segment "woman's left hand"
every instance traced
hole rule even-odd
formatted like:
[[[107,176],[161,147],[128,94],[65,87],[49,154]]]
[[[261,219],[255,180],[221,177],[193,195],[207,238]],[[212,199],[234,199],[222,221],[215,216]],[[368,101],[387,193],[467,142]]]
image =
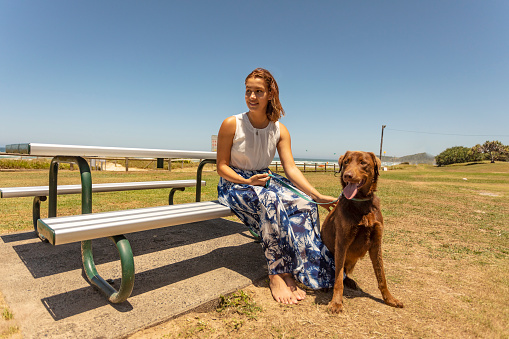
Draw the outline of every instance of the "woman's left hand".
[[[318,206],[320,206],[326,209],[330,212],[332,207],[333,209],[337,203],[337,198],[332,197],[332,196],[321,195],[315,199],[314,200],[319,203],[322,203]],[[324,204],[327,203],[329,204]]]

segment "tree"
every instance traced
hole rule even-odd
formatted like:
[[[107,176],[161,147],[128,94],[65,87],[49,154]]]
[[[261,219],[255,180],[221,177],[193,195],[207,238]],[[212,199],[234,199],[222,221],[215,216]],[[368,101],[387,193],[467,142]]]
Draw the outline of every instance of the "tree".
[[[461,146],[457,146],[455,147],[449,148],[444,151],[435,157],[435,161],[438,166],[443,166],[456,163],[463,163],[471,161],[476,161],[475,155],[470,148]]]
[[[478,144],[472,148],[472,152],[476,154],[484,154],[488,155],[492,164],[496,160],[500,161],[506,159],[507,155],[509,155],[509,147],[504,145],[499,141],[487,141],[482,145]]]

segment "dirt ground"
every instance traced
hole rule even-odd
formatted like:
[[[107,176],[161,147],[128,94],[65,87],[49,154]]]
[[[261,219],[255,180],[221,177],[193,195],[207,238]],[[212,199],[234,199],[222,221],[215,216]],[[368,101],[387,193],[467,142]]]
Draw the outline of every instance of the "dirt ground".
[[[0,292],[0,308],[2,311],[2,317],[0,317],[0,338],[9,338],[14,339],[23,338],[19,329],[19,324],[13,313],[11,311],[5,301],[2,294]]]
[[[344,312],[338,315],[331,314],[326,310],[333,291],[307,291],[307,298],[296,305],[289,306],[278,304],[273,300],[266,279],[242,289],[243,297],[223,302],[218,310],[214,307],[202,312],[192,312],[135,333],[127,338],[376,338],[509,338],[509,229],[507,224],[509,207],[506,167],[501,173],[485,175],[476,167],[459,168],[467,173],[455,174],[454,169],[436,174],[432,171],[411,173],[411,178],[405,177],[406,172],[394,172],[384,176],[382,196],[385,225],[383,244],[384,265],[389,291],[406,306],[400,310],[383,304],[369,256],[359,261],[351,277],[359,284],[360,290],[344,289]],[[6,321],[22,321],[14,316],[14,320],[0,320],[4,327]],[[436,175],[430,179],[430,173]]]
[[[234,305],[220,312],[215,310],[187,314],[154,327],[140,331],[128,338],[361,338],[509,338],[509,291],[508,266],[507,229],[507,225],[499,220],[508,214],[499,209],[507,209],[507,200],[499,201],[495,208],[488,196],[477,193],[469,198],[464,196],[453,199],[446,197],[418,205],[425,209],[420,211],[408,203],[401,203],[408,215],[386,215],[383,250],[385,271],[389,289],[393,296],[404,303],[404,308],[398,309],[387,306],[382,301],[370,260],[368,256],[359,261],[351,277],[358,283],[361,289],[356,291],[344,288],[344,313],[337,315],[327,312],[327,305],[332,296],[332,291],[317,291],[307,290],[307,298],[297,305],[287,306],[276,303],[272,298],[266,280],[243,289],[249,297],[248,306],[257,310],[251,313],[239,312],[239,305]]]
[[[495,297],[487,286],[483,286],[483,279],[503,280],[506,274],[500,271],[494,275],[487,274],[481,270],[472,270],[465,273],[471,281],[468,285],[458,286],[454,281],[462,278],[453,274],[447,273],[448,269],[435,266],[419,265],[419,257],[423,253],[413,253],[407,262],[396,265],[387,260],[386,269],[391,293],[406,305],[403,309],[392,308],[383,303],[369,259],[365,258],[358,265],[353,277],[361,287],[356,291],[345,288],[344,295],[344,313],[337,315],[327,312],[327,305],[332,296],[332,291],[317,291],[307,290],[307,298],[296,305],[289,306],[276,303],[271,296],[267,280],[254,284],[243,290],[249,297],[248,306],[261,309],[247,314],[234,305],[222,311],[217,310],[190,313],[154,327],[143,330],[129,337],[130,339],[155,338],[402,338],[506,338],[509,333],[507,322],[507,306],[502,306],[501,312],[493,319],[478,303],[488,303],[496,307]],[[492,296],[479,301],[473,295]],[[399,276],[403,271],[411,272],[411,276]],[[491,327],[493,331],[486,332],[486,326]],[[507,293],[507,285],[502,293]],[[451,262],[446,265],[456,265]]]

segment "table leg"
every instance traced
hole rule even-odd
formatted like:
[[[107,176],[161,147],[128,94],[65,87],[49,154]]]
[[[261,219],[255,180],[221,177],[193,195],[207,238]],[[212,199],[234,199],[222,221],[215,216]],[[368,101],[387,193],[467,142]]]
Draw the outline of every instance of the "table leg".
[[[90,283],[104,293],[111,303],[120,303],[126,300],[132,292],[134,285],[134,278],[135,274],[133,254],[131,247],[127,239],[122,235],[118,235],[109,238],[115,243],[120,256],[122,273],[120,289],[118,291],[100,276],[97,272],[93,257],[91,240],[83,241],[81,243],[81,249],[84,271]]]
[[[46,201],[48,197],[44,196],[35,196],[33,202],[33,223],[35,232],[38,237],[43,241],[48,241],[44,237],[40,235],[37,229],[37,220],[40,219],[40,205],[41,201]]]
[[[207,164],[215,164],[217,160],[213,159],[206,159],[201,161],[198,167],[197,172],[196,192],[196,202],[200,202],[201,200],[201,187],[202,175],[203,167]]]
[[[48,217],[57,217],[57,187],[58,167],[61,162],[68,163],[76,163],[79,167],[81,176],[82,192],[82,214],[91,213],[92,211],[92,185],[91,172],[88,163],[84,158],[77,156],[55,156],[50,164],[49,183],[48,213]]]
[[[185,189],[185,187],[180,187],[176,188],[172,188],[169,195],[169,205],[173,205],[173,199],[174,195],[177,190],[180,191],[184,191]]]

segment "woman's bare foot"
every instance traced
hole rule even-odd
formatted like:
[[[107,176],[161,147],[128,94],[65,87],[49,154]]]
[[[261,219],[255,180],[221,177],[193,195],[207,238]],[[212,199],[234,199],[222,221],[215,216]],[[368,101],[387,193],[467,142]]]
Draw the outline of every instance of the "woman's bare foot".
[[[295,280],[291,274],[287,273],[282,275],[284,280],[286,284],[295,296],[296,297],[298,301],[304,300],[306,297],[306,292],[298,287]]]
[[[294,292],[290,289],[285,280],[281,274],[274,275],[269,275],[270,287],[273,298],[278,302],[285,304],[297,304],[298,300]]]

